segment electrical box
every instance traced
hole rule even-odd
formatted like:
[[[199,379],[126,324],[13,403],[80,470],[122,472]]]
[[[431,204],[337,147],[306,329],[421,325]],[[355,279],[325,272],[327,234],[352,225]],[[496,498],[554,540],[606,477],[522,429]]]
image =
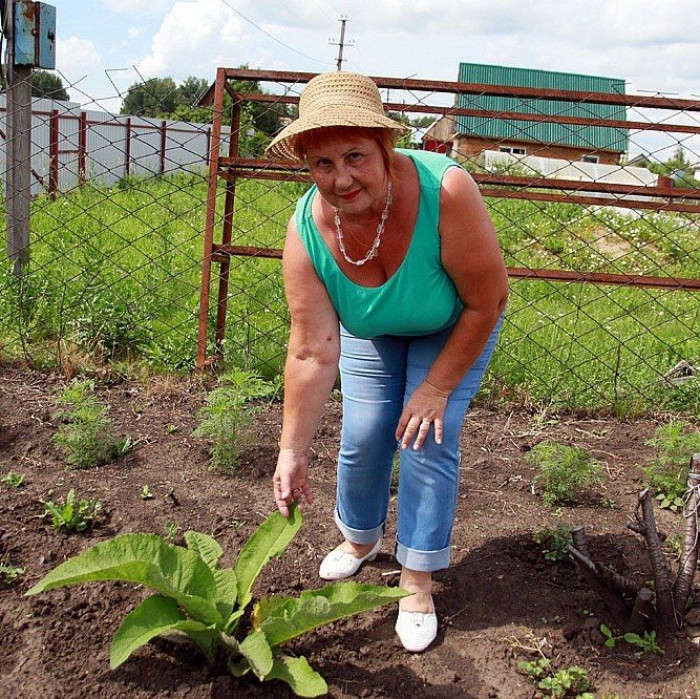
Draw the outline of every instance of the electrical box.
[[[14,30],[14,61],[15,65],[32,67],[51,70],[55,69],[56,15],[56,8],[45,3],[26,0],[18,0],[15,5]]]

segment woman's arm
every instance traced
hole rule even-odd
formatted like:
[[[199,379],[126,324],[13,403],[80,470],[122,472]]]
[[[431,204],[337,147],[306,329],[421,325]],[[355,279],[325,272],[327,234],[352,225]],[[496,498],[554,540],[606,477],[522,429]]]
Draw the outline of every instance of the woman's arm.
[[[440,202],[441,210],[439,227],[441,239],[441,252],[442,264],[455,285],[464,307],[446,343],[428,373],[425,382],[414,391],[401,416],[396,434],[403,448],[408,448],[415,436],[414,449],[422,446],[432,422],[435,428],[435,438],[439,443],[442,438],[442,419],[447,399],[481,353],[506,304],[508,295],[508,282],[506,269],[492,222],[476,184],[469,174],[460,168],[449,168],[443,179]]]
[[[285,290],[291,317],[290,337],[285,368],[283,423],[277,467],[273,479],[273,487],[277,506],[284,517],[289,515],[288,505],[298,497],[295,491],[301,490],[309,505],[314,499],[307,479],[308,454],[326,402],[337,376],[339,355],[339,325],[337,315],[324,286],[318,277],[299,237],[292,217],[288,225],[283,258],[283,271]]]

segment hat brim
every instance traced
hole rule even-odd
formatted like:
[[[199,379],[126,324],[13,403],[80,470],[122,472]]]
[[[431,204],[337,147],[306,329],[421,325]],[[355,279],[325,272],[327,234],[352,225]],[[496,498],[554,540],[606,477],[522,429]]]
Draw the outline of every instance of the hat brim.
[[[374,111],[355,108],[346,108],[335,106],[316,111],[308,117],[302,116],[287,126],[277,135],[266,149],[266,153],[270,158],[298,163],[301,161],[294,150],[295,139],[301,134],[314,129],[343,126],[350,127],[391,129],[401,133],[409,131],[409,127]]]

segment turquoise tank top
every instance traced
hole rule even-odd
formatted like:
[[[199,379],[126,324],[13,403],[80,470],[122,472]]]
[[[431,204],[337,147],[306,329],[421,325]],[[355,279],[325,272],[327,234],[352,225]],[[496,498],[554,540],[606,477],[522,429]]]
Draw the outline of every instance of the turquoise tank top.
[[[320,279],[324,284],[341,323],[355,337],[370,338],[386,335],[410,336],[435,333],[453,324],[464,307],[456,289],[441,263],[440,254],[440,238],[438,230],[440,210],[440,190],[443,175],[448,168],[458,166],[454,161],[443,155],[424,151],[396,149],[412,160],[417,171],[420,185],[420,199],[417,218],[411,241],[403,262],[395,273],[380,286],[367,287],[356,284],[342,272],[314,223],[311,210],[317,189],[314,185],[297,203],[295,218],[297,231]]]

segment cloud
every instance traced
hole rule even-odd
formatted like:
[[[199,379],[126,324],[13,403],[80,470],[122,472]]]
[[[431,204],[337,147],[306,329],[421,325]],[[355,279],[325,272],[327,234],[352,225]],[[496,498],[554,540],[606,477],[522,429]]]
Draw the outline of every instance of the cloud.
[[[171,0],[102,0],[102,4],[108,9],[116,13],[129,14],[133,13],[152,14],[160,12],[166,8],[171,2]]]
[[[101,56],[92,40],[83,39],[75,36],[71,36],[60,41],[57,48],[57,66],[63,74],[72,80],[77,80],[84,74],[94,69],[101,61]]]
[[[209,0],[195,0],[191,2],[175,2],[163,20],[159,29],[153,38],[150,52],[138,62],[138,68],[144,77],[161,77],[170,76],[177,80],[192,75],[208,78],[213,77],[215,69],[218,65],[240,64],[242,60],[236,61],[235,56],[243,54],[241,49],[249,43],[241,20],[222,3]]]
[[[138,38],[143,34],[142,29],[141,29],[137,27],[129,27],[127,31],[128,37],[134,39],[134,38]]]

